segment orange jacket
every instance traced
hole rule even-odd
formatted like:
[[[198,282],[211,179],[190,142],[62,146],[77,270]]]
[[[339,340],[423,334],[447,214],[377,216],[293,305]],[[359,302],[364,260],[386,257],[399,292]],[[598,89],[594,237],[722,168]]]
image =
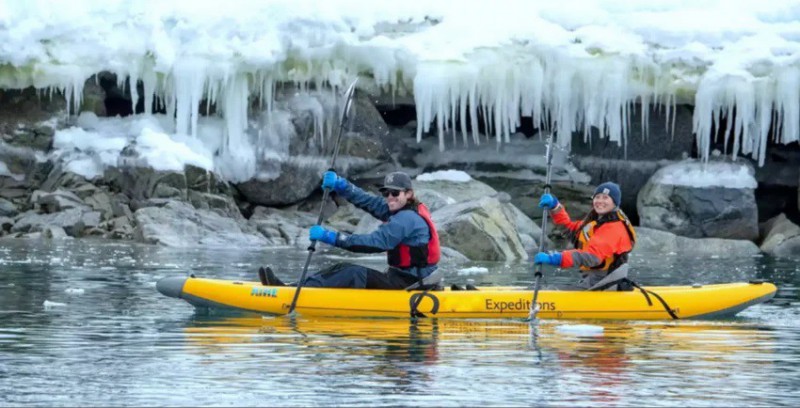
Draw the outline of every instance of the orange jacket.
[[[571,250],[562,251],[561,269],[578,265],[583,269],[596,268],[615,255],[623,254],[632,250],[631,238],[625,225],[622,221],[611,221],[594,228],[594,232],[588,242],[584,247]],[[565,227],[574,233],[579,233],[584,220],[572,221],[566,209],[561,205],[552,211],[553,223]]]

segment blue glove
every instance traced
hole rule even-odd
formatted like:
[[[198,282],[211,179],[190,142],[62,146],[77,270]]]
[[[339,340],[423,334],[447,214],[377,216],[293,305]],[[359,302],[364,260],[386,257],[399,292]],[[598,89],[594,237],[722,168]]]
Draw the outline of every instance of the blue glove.
[[[346,190],[349,184],[349,182],[344,178],[338,176],[336,172],[328,170],[323,174],[322,189],[329,189],[334,191],[340,193]]]
[[[315,225],[310,228],[309,232],[309,236],[310,240],[315,241],[321,241],[325,243],[330,245],[334,245],[338,237],[338,233],[334,231],[327,230],[319,225]]]
[[[547,264],[557,266],[561,265],[562,258],[562,254],[559,252],[552,252],[548,253],[540,252],[535,255],[534,264]]]
[[[541,198],[539,202],[538,207],[542,208],[546,208],[550,210],[556,208],[559,204],[558,199],[553,195],[546,193]]]

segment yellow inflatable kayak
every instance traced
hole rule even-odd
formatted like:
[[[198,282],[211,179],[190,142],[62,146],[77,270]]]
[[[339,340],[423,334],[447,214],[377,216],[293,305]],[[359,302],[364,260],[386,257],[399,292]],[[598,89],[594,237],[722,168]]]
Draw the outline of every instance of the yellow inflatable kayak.
[[[777,289],[773,283],[756,281],[736,283],[684,286],[645,287],[626,292],[540,290],[538,295],[539,311],[536,317],[544,319],[660,320],[665,319],[712,319],[730,317],[750,306],[764,302],[774,297]],[[302,288],[295,311],[304,316],[376,317],[495,318],[528,318],[533,295],[532,289],[520,287],[480,287],[476,290],[455,291],[448,289],[437,291],[421,291],[318,288]],[[167,296],[183,299],[196,307],[220,308],[276,315],[287,314],[296,288],[292,286],[265,286],[258,282],[233,281],[190,277],[167,277],[158,281],[157,290]]]

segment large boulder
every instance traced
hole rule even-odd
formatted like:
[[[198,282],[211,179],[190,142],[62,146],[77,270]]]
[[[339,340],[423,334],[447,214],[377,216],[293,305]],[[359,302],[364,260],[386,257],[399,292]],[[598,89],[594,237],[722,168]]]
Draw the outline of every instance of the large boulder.
[[[251,225],[262,235],[267,239],[270,245],[281,246],[308,246],[310,242],[308,239],[308,228],[315,223],[316,217],[310,213],[272,208],[258,206],[254,211],[247,223]]]
[[[0,217],[12,217],[18,214],[18,209],[16,205],[11,201],[7,200],[3,198],[0,198]]]
[[[268,241],[251,226],[246,223],[222,216],[213,211],[197,209],[190,204],[185,202],[170,200],[164,200],[162,206],[150,206],[138,209],[134,214],[136,225],[134,233],[135,239],[140,242],[175,247],[193,247],[200,246],[223,247],[255,247],[267,245]]]
[[[760,247],[763,252],[777,256],[800,256],[800,226],[796,225],[786,218],[785,214],[781,214],[765,222],[762,226],[762,235],[764,238]]]
[[[101,222],[101,213],[84,206],[80,208],[71,208],[64,211],[52,213],[40,213],[34,210],[28,211],[17,216],[15,223],[10,229],[10,233],[25,233],[40,232],[50,227],[58,227],[64,230],[69,236],[78,237],[82,236],[86,230],[97,228]]]
[[[641,226],[670,232],[687,237],[696,238],[714,237],[718,238],[756,240],[758,236],[758,214],[754,191],[757,186],[751,165],[744,163],[739,163],[683,161],[666,166],[658,170],[639,193],[637,199],[637,209]]]
[[[476,200],[463,202],[444,207],[432,213],[432,219],[436,223],[442,245],[452,248],[461,253],[471,260],[499,261],[522,260],[529,258],[520,239],[517,229],[504,210],[504,204],[494,197],[484,197]]]
[[[323,159],[318,157],[306,156],[302,157],[291,157],[281,161],[274,162],[275,172],[270,175],[262,174],[245,182],[239,183],[236,186],[240,193],[250,202],[257,205],[270,206],[281,206],[296,203],[312,194],[319,187],[322,173],[326,170],[328,165]]]
[[[727,254],[736,254],[740,256],[753,256],[762,253],[753,241],[715,238],[705,238],[699,239],[683,237],[669,232],[643,227],[636,227],[637,241],[632,254],[654,253],[659,255],[674,254],[690,257],[709,257]]]
[[[34,203],[34,208],[38,208],[45,213],[53,213],[63,211],[74,208],[87,208],[88,206],[82,199],[72,192],[59,189],[53,192],[46,192],[39,190],[33,192],[31,199]]]
[[[419,195],[421,200],[427,204],[426,198],[430,198],[432,202],[432,207],[438,207],[459,202],[471,201],[484,197],[496,195],[498,192],[487,184],[472,178],[466,173],[461,171],[450,171],[446,172],[437,172],[419,175],[413,182],[414,189]],[[434,209],[429,207],[430,211],[435,211]]]

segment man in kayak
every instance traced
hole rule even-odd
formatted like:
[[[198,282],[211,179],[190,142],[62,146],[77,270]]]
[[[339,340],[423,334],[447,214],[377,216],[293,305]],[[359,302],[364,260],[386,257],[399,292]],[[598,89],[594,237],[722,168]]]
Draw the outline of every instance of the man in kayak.
[[[592,210],[583,220],[573,221],[567,211],[553,194],[545,194],[540,198],[539,207],[549,209],[554,223],[565,227],[570,231],[570,237],[575,249],[558,252],[538,252],[534,259],[534,264],[548,264],[563,268],[579,266],[583,277],[578,286],[591,290],[630,290],[630,284],[627,280],[628,254],[633,248],[636,238],[635,230],[627,217],[619,207],[621,199],[621,191],[619,186],[612,182],[604,182],[597,187],[592,198]]]
[[[438,282],[431,282],[436,275],[431,276],[437,269],[437,264],[440,258],[440,250],[438,234],[427,207],[416,198],[409,175],[403,172],[395,172],[388,174],[379,190],[383,197],[368,193],[330,170],[323,174],[322,189],[329,189],[384,223],[370,234],[347,234],[330,230],[318,225],[312,226],[309,231],[310,239],[358,253],[372,253],[387,252],[388,270],[384,272],[349,263],[340,263],[307,278],[303,285],[309,287],[361,288],[377,289],[403,289],[418,284],[422,287],[435,286]],[[265,275],[267,285],[284,285],[268,267],[259,273]]]

